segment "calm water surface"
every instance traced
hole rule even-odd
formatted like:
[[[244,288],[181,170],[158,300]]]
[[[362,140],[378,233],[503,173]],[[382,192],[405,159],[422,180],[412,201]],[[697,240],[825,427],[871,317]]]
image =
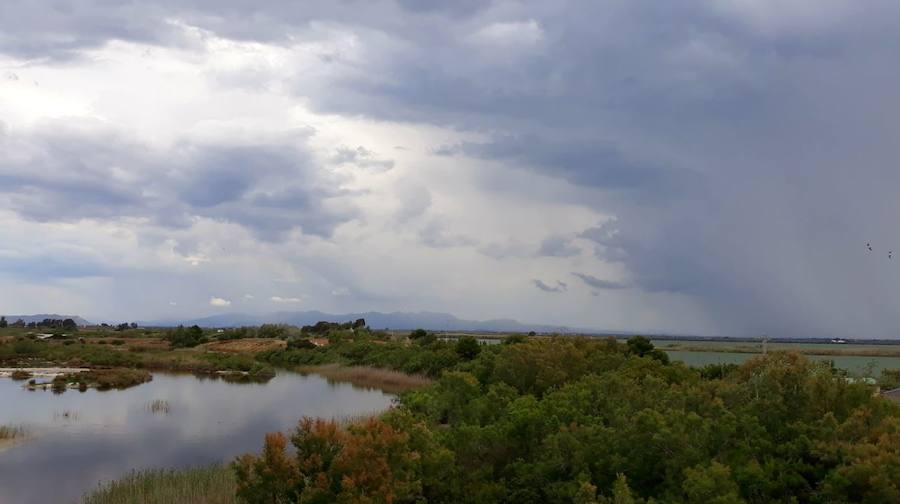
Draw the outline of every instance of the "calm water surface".
[[[0,425],[25,425],[37,435],[35,439],[0,452],[0,504],[39,504],[76,502],[99,482],[117,478],[134,469],[181,467],[229,460],[240,454],[261,449],[264,433],[292,428],[302,416],[340,417],[374,412],[390,407],[392,396],[378,391],[360,389],[347,384],[329,384],[324,378],[283,372],[266,384],[231,384],[220,380],[202,379],[189,375],[154,374],[154,381],[123,391],[69,391],[57,396],[48,391],[26,391],[21,383],[0,377]],[[170,407],[169,413],[152,413],[148,405],[155,400],[166,400]]]

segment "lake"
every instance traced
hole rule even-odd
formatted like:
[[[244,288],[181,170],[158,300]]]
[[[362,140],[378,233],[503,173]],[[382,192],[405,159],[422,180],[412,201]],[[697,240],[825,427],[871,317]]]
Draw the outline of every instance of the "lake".
[[[29,391],[23,388],[23,383],[0,377],[0,425],[24,425],[35,434],[35,438],[0,452],[0,503],[36,504],[77,502],[84,493],[96,487],[99,482],[118,478],[134,469],[182,467],[230,460],[240,454],[261,449],[265,432],[292,429],[303,415],[335,418],[372,413],[389,408],[393,397],[380,391],[361,389],[348,384],[333,384],[318,376],[280,372],[267,384],[238,384],[186,375],[155,373],[151,382],[123,391],[68,391],[60,395],[45,391]],[[153,412],[149,406],[156,400],[167,401],[169,412]]]

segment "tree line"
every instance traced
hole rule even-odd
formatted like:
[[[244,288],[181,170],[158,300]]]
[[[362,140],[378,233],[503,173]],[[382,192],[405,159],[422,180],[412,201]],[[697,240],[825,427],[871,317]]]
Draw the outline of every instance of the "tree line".
[[[72,318],[60,319],[55,319],[47,318],[40,321],[34,321],[26,322],[21,318],[10,324],[7,320],[5,316],[0,316],[0,328],[14,327],[15,328],[28,328],[35,329],[39,328],[54,329],[60,329],[68,331],[78,331],[78,325]]]
[[[501,345],[483,346],[472,339],[444,342],[418,331],[411,342],[372,342],[360,331],[335,333],[328,347],[273,351],[262,357],[273,362],[320,362],[328,359],[408,370],[418,369],[438,378],[432,386],[402,395],[397,406],[382,416],[349,425],[305,418],[290,434],[273,433],[265,437],[262,453],[245,455],[234,462],[241,500],[250,503],[298,502],[439,503],[767,503],[900,502],[900,412],[897,405],[874,395],[871,386],[853,382],[828,363],[813,362],[798,354],[774,353],[741,364],[696,369],[671,361],[643,337],[623,344],[613,339],[545,338],[511,338]]]

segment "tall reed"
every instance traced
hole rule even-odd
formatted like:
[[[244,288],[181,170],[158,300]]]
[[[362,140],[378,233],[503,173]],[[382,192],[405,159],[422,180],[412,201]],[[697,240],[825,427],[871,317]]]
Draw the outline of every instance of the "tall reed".
[[[349,383],[361,387],[379,389],[389,393],[398,393],[423,387],[433,383],[430,378],[420,375],[413,375],[388,369],[363,366],[345,366],[334,364],[327,364],[319,366],[305,366],[297,369],[300,373],[309,374],[318,374],[332,381]]]
[[[219,464],[209,466],[197,467],[181,470],[155,470],[135,471],[120,479],[99,485],[98,489],[82,497],[82,504],[168,504],[179,503],[202,504],[237,504],[234,472],[227,466]]]
[[[26,436],[26,431],[23,427],[11,425],[0,425],[0,441],[7,440],[12,440]]]

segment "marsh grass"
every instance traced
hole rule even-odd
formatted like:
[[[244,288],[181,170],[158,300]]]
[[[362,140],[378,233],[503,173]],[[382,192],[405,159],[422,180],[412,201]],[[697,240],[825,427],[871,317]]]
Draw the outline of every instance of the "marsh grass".
[[[121,479],[99,485],[97,489],[85,495],[82,499],[82,504],[166,504],[179,503],[202,504],[237,504],[234,472],[227,466],[217,464],[209,466],[192,468],[181,470],[157,470],[135,471]]]
[[[349,367],[336,364],[329,364],[318,366],[306,366],[296,369],[303,374],[317,374],[335,382],[346,382],[360,387],[378,389],[390,393],[399,393],[423,387],[432,383],[431,379],[421,375],[413,375],[381,368],[358,366]]]
[[[332,417],[331,420],[345,427],[362,424],[374,418],[380,417],[388,410],[383,410],[365,414],[346,415],[338,417]]]
[[[171,410],[171,407],[167,400],[160,399],[156,399],[147,404],[147,410],[154,414],[169,414]]]
[[[20,426],[8,425],[0,425],[0,441],[9,441],[22,438],[26,436],[27,432],[25,428]]]

